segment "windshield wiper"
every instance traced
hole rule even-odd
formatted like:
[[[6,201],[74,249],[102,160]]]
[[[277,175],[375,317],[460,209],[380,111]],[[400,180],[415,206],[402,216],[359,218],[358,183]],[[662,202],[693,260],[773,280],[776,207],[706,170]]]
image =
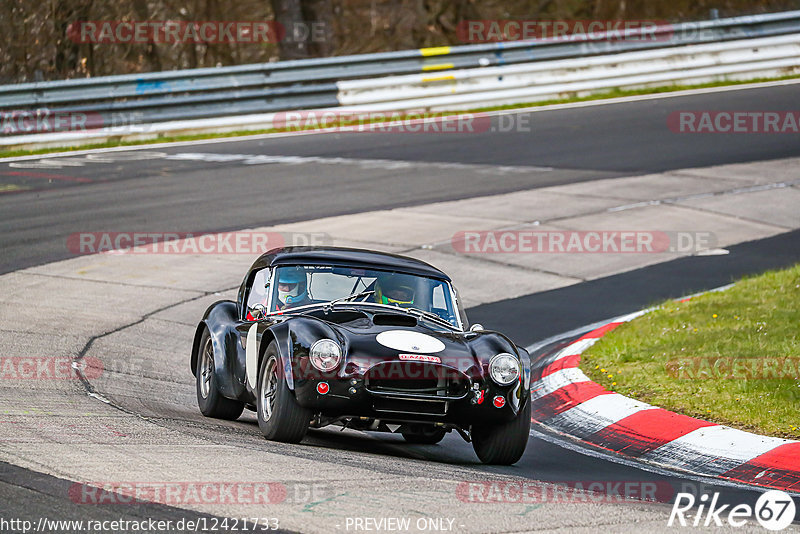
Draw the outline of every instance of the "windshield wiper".
[[[375,292],[372,290],[367,290],[369,291],[364,291],[356,293],[330,301],[326,304],[326,307],[331,307],[335,304],[341,302],[345,302],[361,297],[367,296],[372,294]]]
[[[411,307],[413,308],[401,308],[413,314],[418,314],[434,322],[437,322],[452,329],[458,329],[451,322],[432,312],[427,311]]]

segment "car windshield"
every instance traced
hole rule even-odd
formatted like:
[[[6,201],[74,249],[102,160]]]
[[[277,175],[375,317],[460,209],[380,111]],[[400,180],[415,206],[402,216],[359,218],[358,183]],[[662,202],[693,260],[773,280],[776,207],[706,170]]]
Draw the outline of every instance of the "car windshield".
[[[460,327],[448,282],[437,279],[399,272],[319,265],[304,265],[300,266],[280,266],[276,268],[272,291],[270,312],[274,313],[312,304],[326,304],[334,301],[360,303],[374,303],[421,311],[436,315],[427,317],[434,321],[438,317],[455,327]]]

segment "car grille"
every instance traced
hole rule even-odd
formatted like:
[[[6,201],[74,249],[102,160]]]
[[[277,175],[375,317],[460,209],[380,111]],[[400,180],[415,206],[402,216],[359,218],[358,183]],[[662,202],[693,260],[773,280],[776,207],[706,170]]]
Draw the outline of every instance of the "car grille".
[[[419,415],[428,415],[437,416],[446,415],[448,406],[448,401],[413,400],[390,398],[385,398],[375,397],[373,404],[374,411]]]
[[[423,398],[441,400],[453,400],[465,397],[469,391],[470,381],[467,376],[455,369],[442,365],[420,362],[389,361],[378,364],[370,368],[365,375],[365,387],[370,393],[381,396],[387,396],[411,398]]]

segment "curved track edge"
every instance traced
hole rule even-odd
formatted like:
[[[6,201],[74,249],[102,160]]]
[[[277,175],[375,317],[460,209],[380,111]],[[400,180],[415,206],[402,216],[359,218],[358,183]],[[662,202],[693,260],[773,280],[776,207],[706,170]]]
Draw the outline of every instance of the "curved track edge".
[[[760,487],[800,493],[800,442],[755,434],[668,411],[613,392],[590,380],[579,368],[582,353],[613,329],[644,314],[647,310],[616,318],[595,328],[559,349],[541,355],[532,368],[532,422],[554,433],[622,457],[672,470]]]

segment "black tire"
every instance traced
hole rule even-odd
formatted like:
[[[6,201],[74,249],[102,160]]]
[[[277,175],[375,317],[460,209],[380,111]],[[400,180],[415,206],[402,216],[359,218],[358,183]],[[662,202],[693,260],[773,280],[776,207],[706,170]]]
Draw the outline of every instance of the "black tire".
[[[196,367],[196,390],[198,405],[202,414],[207,417],[229,420],[235,420],[240,416],[244,408],[244,403],[239,401],[223,397],[218,390],[214,370],[214,353],[212,341],[209,331],[205,328],[199,344]]]
[[[473,426],[471,434],[473,447],[479,459],[485,464],[508,465],[516,463],[523,455],[529,438],[531,414],[530,399],[527,399],[523,408],[515,419],[500,424]]]
[[[298,404],[293,392],[289,390],[285,379],[279,370],[280,362],[276,344],[273,340],[268,346],[263,357],[258,376],[257,399],[257,415],[259,427],[267,440],[291,443],[300,442],[306,434],[311,418],[311,412]]]
[[[421,432],[401,432],[407,442],[415,444],[426,444],[431,445],[439,443],[443,439],[446,434],[446,430],[439,428],[426,428]]]

